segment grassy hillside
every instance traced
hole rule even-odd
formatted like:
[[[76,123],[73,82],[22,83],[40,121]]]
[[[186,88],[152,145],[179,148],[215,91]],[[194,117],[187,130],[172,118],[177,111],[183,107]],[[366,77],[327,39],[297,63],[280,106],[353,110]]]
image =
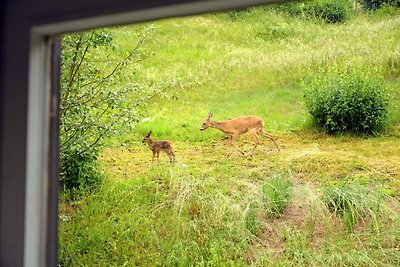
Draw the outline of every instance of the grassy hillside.
[[[266,129],[283,132],[294,129],[302,129],[305,118],[302,93],[298,88],[300,80],[313,75],[318,68],[335,65],[362,66],[380,71],[386,71],[389,59],[398,56],[399,17],[379,21],[369,16],[360,17],[344,25],[337,26],[316,24],[308,21],[300,21],[274,13],[259,9],[245,13],[235,21],[226,15],[219,16],[211,15],[186,19],[174,19],[152,24],[152,34],[149,38],[149,46],[154,55],[143,61],[140,77],[147,83],[163,83],[172,87],[169,91],[170,98],[156,103],[148,114],[156,122],[143,129],[142,134],[151,126],[160,127],[156,132],[168,137],[195,140],[202,137],[193,134],[191,129],[196,128],[210,110],[216,115],[216,119],[223,119],[246,114],[257,114],[266,119]],[[120,33],[125,40],[129,40],[134,33],[123,27]],[[185,114],[197,114],[197,116],[185,116]],[[188,125],[185,130],[181,125]]]
[[[400,15],[358,14],[346,23],[337,25],[294,19],[275,11],[258,8],[236,14],[228,13],[165,20],[139,25],[114,28],[120,52],[131,48],[139,31],[147,30],[148,37],[144,47],[148,56],[135,68],[137,82],[167,89],[164,95],[154,98],[135,131],[126,135],[113,137],[99,159],[102,170],[107,176],[105,183],[95,192],[76,201],[60,201],[59,260],[61,266],[367,266],[400,266],[400,111]],[[379,136],[368,138],[348,135],[329,136],[314,129],[305,110],[300,82],[317,74],[320,68],[328,69],[337,65],[373,70],[384,76],[391,100],[389,129]],[[211,129],[202,132],[198,129],[210,110],[217,121],[244,115],[257,115],[264,118],[266,130],[276,137],[280,149],[279,153],[271,141],[264,138],[252,157],[247,153],[252,149],[251,136],[242,136],[236,144],[247,152],[244,157],[224,140],[221,132]],[[173,141],[176,158],[175,166],[169,166],[166,154],[161,154],[159,163],[151,163],[151,151],[140,141],[150,128],[155,138]]]

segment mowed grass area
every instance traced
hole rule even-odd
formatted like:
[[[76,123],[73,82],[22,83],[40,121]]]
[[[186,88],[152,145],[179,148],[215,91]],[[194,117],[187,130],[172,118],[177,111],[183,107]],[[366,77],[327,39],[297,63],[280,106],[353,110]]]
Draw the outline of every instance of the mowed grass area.
[[[138,32],[144,29],[149,33],[145,48],[152,52],[135,70],[138,82],[167,89],[165,94],[154,99],[135,132],[113,138],[102,152],[99,160],[101,168],[107,176],[105,183],[94,192],[75,201],[60,201],[59,260],[61,266],[367,266],[400,266],[400,88],[399,69],[389,63],[400,59],[400,16],[357,15],[345,24],[331,25],[293,19],[271,10],[258,8],[232,16],[228,13],[169,19],[141,25],[119,27],[113,30],[117,34],[120,50],[128,50],[135,42]],[[306,113],[300,88],[301,81],[316,74],[320,68],[329,68],[336,65],[374,69],[385,77],[391,101],[389,128],[379,136],[365,137],[348,135],[330,136],[313,129],[311,121]],[[272,142],[262,138],[253,156],[243,156],[225,141],[221,132],[211,128],[202,132],[198,129],[210,110],[217,121],[244,115],[257,115],[264,118],[266,130],[275,136],[281,151],[277,151]],[[159,163],[151,163],[152,152],[141,141],[148,130],[152,130],[155,140],[172,140],[177,162],[171,167],[165,154],[161,154]],[[252,138],[244,134],[236,144],[247,152],[252,149]]]

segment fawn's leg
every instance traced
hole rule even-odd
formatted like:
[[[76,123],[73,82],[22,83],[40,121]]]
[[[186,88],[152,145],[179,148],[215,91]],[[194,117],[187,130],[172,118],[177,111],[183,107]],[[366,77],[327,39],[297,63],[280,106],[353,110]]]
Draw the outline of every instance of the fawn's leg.
[[[174,152],[173,154],[172,150],[169,150],[165,151],[167,155],[169,158],[170,163],[173,164],[174,162]]]
[[[153,152],[152,161],[153,162],[154,162],[156,155],[156,151],[151,151]]]

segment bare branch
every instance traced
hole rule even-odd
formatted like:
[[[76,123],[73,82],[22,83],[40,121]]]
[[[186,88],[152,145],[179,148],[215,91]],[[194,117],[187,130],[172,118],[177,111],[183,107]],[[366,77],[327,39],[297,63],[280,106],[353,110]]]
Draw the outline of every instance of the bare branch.
[[[93,30],[89,39],[89,40],[86,44],[86,46],[82,56],[76,68],[72,67],[75,66],[75,62],[79,53],[78,54],[82,41],[82,34],[81,36],[75,50],[74,58],[73,60],[74,64],[71,65],[71,73],[72,73],[70,77],[68,85],[66,89],[66,92],[64,96],[61,100],[61,105],[60,105],[63,109],[61,112],[61,116],[65,116],[66,113],[68,109],[68,104],[66,107],[66,102],[67,104],[68,100],[72,85],[77,74],[85,58],[90,46],[90,40],[92,40],[94,34],[94,30]]]
[[[136,103],[130,107],[130,109],[134,109],[141,105],[142,105],[145,103],[147,103],[154,98],[164,92],[171,87],[169,85],[163,89],[159,91],[158,91],[145,99]],[[98,143],[99,141],[115,124],[116,123],[125,115],[126,115],[125,113],[121,113],[105,130],[103,130],[101,134],[100,134],[92,145],[89,146],[92,147]]]

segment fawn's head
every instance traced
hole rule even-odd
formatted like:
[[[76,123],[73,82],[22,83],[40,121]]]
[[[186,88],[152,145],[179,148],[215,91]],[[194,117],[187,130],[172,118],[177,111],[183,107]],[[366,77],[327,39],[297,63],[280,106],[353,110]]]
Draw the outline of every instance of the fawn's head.
[[[150,138],[152,131],[150,130],[147,135],[143,138],[142,143],[149,143],[150,139],[151,141],[151,136]]]
[[[207,117],[202,124],[200,128],[201,132],[202,131],[206,129],[211,126],[211,119],[213,114],[210,111]]]

